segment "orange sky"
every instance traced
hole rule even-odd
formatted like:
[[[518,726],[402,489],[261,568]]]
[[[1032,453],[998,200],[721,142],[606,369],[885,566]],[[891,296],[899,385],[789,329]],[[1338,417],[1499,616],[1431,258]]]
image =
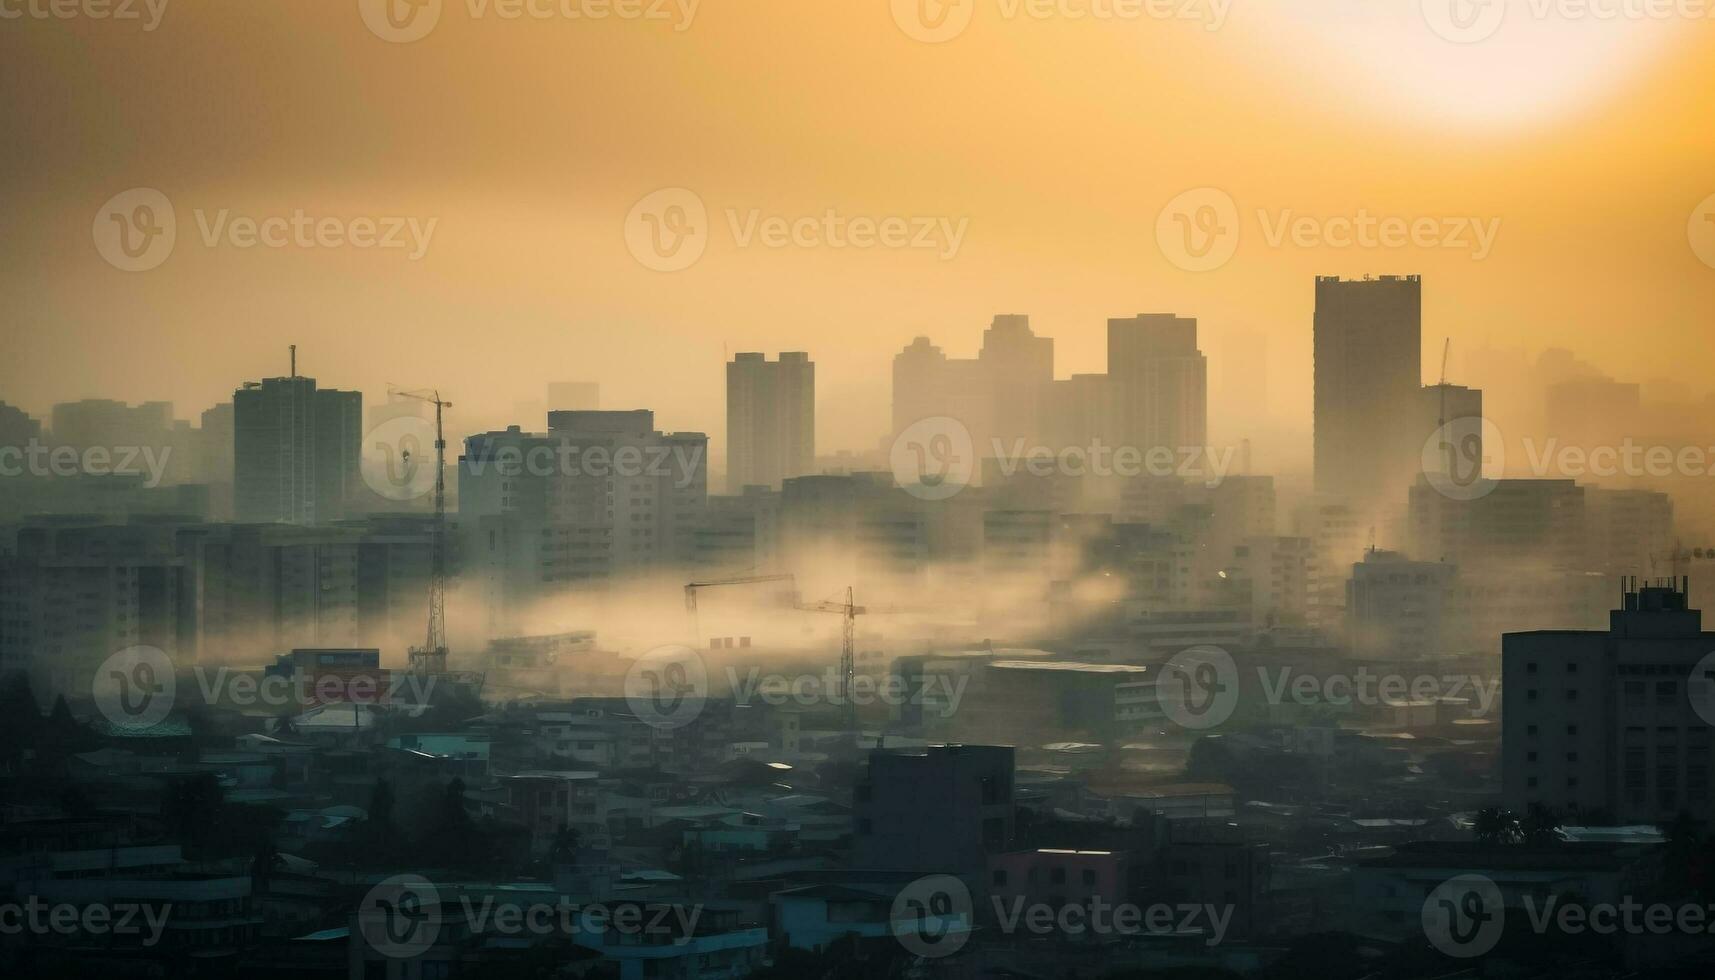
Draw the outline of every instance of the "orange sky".
[[[413,43],[390,43],[366,28],[356,0],[279,4],[170,0],[156,29],[110,20],[1,19],[0,289],[8,356],[0,360],[0,398],[41,413],[54,401],[90,396],[172,400],[190,418],[244,380],[284,372],[286,343],[299,343],[302,372],[379,398],[387,383],[440,387],[456,402],[456,427],[499,425],[551,380],[601,379],[607,408],[653,407],[664,427],[723,430],[722,350],[809,349],[819,366],[821,449],[872,446],[887,423],[889,358],[918,333],[968,357],[993,312],[1024,312],[1057,342],[1060,375],[1102,368],[1106,317],[1167,310],[1200,317],[1218,398],[1225,352],[1267,347],[1268,405],[1216,406],[1218,431],[1308,430],[1312,276],[1423,273],[1426,365],[1437,364],[1443,335],[1461,347],[1567,345],[1622,378],[1668,377],[1711,389],[1715,275],[1687,239],[1695,208],[1715,193],[1715,19],[1569,21],[1518,2],[1493,38],[1461,45],[1434,35],[1415,0],[1233,0],[1220,22],[1212,0],[1174,0],[1192,19],[1031,16],[1013,0],[972,0],[970,26],[946,44],[914,41],[885,0],[702,0],[690,22],[501,17],[481,0],[445,0],[433,30]],[[965,229],[955,256],[919,249],[740,246],[728,219],[817,216],[941,218]],[[427,251],[205,243],[201,226],[227,214],[434,220]],[[1270,243],[1271,226],[1292,216],[1347,217],[1498,221],[1492,250]],[[108,198],[135,186],[158,189],[174,206],[178,237],[169,257],[146,272],[118,271],[92,245],[92,223]],[[629,252],[624,227],[634,203],[667,186],[691,189],[708,209],[706,253],[685,271],[653,272]],[[1216,187],[1236,204],[1240,235],[1233,259],[1207,273],[1178,268],[1157,242],[1157,216],[1182,191]],[[1065,0],[1064,10],[1114,10],[1111,0]]]

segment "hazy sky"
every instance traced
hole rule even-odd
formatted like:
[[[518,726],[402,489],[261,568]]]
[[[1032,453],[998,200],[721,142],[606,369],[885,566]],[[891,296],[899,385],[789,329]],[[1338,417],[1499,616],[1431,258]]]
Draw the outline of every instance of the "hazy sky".
[[[887,424],[889,358],[918,333],[968,357],[993,312],[1023,312],[1057,342],[1060,375],[1102,368],[1106,317],[1167,310],[1200,317],[1216,381],[1223,351],[1266,342],[1275,425],[1308,429],[1312,276],[1423,273],[1426,365],[1438,363],[1440,345],[1569,346],[1616,375],[1714,385],[1715,270],[1694,251],[1693,229],[1715,264],[1715,225],[1694,213],[1715,191],[1715,17],[1645,17],[1645,0],[1592,0],[1603,20],[1542,0],[1514,3],[1492,37],[1449,41],[1446,0],[1152,0],[1144,7],[1185,17],[1132,16],[1136,0],[966,0],[942,11],[934,0],[713,0],[659,5],[665,20],[570,17],[627,3],[534,0],[541,17],[504,18],[502,0],[441,0],[432,31],[404,44],[368,28],[357,0],[274,3],[168,0],[153,31],[142,22],[32,16],[47,0],[0,0],[0,192],[1,398],[41,413],[53,402],[87,396],[171,400],[189,418],[245,380],[285,373],[286,343],[299,343],[302,373],[379,398],[387,383],[442,387],[461,427],[498,425],[552,380],[600,379],[607,408],[652,407],[666,428],[724,429],[722,350],[808,349],[819,365],[820,448],[871,446]],[[687,188],[706,209],[701,259],[680,272],[647,269],[627,243],[633,205],[662,188]],[[146,272],[118,270],[93,244],[109,198],[146,187],[170,200],[177,232],[170,255]],[[933,248],[766,246],[766,220],[822,215],[931,220]],[[1237,252],[1213,271],[1187,271],[1168,203],[1194,188],[1217,188],[1237,213]],[[345,238],[414,218],[426,249],[325,244],[240,247],[242,220],[299,213],[338,220]],[[1274,240],[1293,217],[1357,218],[1429,220],[1446,246],[1345,244],[1337,221]],[[940,13],[959,34],[941,44],[916,40]],[[1190,198],[1190,234],[1200,230],[1208,195]],[[1497,232],[1483,249],[1462,218]]]

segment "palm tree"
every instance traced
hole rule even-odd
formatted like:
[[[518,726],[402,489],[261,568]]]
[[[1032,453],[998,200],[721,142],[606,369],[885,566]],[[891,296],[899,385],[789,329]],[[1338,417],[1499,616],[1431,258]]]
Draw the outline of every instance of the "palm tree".
[[[1477,812],[1473,821],[1473,834],[1478,843],[1486,845],[1507,845],[1516,843],[1523,837],[1519,821],[1516,815],[1509,811],[1490,807]]]

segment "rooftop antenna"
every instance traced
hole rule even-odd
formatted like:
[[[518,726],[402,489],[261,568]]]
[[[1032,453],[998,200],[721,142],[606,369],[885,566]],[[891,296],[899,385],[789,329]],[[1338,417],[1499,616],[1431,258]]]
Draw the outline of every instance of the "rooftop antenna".
[[[289,377],[294,379],[297,377],[296,364],[296,353],[297,345],[293,344],[289,346],[290,373]]]

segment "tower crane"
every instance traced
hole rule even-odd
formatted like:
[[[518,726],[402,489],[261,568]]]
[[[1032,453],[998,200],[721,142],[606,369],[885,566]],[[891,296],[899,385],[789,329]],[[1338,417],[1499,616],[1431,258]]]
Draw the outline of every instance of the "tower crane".
[[[432,565],[426,642],[424,646],[411,648],[408,655],[411,668],[420,675],[446,672],[448,650],[445,632],[446,544],[445,495],[445,447],[443,411],[452,407],[452,403],[441,398],[438,390],[414,391],[394,391],[390,390],[390,394],[431,404],[435,409],[435,453],[434,522],[432,526]]]
[[[854,588],[847,586],[844,602],[827,601],[805,602],[800,599],[794,574],[787,573],[736,577],[686,584],[685,589],[686,607],[697,642],[701,643],[697,604],[697,592],[705,588],[779,582],[788,583],[791,606],[800,611],[838,614],[843,617],[841,651],[839,672],[846,731],[856,740],[858,733],[855,697],[855,617],[868,613],[867,608],[854,604]]]

